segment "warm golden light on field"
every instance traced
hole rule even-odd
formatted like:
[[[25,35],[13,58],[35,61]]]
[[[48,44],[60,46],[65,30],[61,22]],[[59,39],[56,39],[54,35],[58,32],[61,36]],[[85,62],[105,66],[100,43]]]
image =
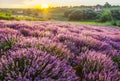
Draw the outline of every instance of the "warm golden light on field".
[[[41,8],[44,9],[50,8],[49,7],[49,5],[47,4],[41,4]]]

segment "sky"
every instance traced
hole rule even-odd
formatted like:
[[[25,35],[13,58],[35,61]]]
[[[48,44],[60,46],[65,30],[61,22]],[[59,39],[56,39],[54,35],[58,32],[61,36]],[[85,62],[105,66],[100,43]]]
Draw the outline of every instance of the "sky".
[[[73,6],[88,5],[92,5],[101,4],[102,5],[106,2],[108,2],[113,5],[120,5],[120,0],[0,0],[0,8],[27,8],[39,5],[43,4],[47,4],[53,6]]]

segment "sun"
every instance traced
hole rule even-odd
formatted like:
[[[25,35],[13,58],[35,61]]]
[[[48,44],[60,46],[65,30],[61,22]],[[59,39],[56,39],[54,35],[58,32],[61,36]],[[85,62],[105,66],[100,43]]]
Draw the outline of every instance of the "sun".
[[[50,8],[49,7],[49,5],[47,4],[41,4],[41,8],[44,9]]]

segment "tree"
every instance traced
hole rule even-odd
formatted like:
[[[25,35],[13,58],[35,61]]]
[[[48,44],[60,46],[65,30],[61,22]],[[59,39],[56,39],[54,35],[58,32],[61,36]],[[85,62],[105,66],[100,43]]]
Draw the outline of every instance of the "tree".
[[[97,15],[98,14],[94,11],[90,9],[77,9],[73,11],[69,14],[68,18],[71,20],[88,20],[95,19]]]
[[[102,7],[102,5],[98,4],[94,7]]]
[[[105,8],[110,8],[111,7],[111,3],[110,5],[107,1],[104,5]]]

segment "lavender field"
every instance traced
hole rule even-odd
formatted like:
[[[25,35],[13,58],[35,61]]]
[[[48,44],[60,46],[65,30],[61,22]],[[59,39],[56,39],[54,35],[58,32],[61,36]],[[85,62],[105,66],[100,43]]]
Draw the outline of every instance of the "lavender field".
[[[120,28],[116,27],[107,27],[97,26],[83,25],[70,23],[60,22],[47,22],[31,21],[2,21],[1,19],[0,24],[0,81],[120,81]]]

